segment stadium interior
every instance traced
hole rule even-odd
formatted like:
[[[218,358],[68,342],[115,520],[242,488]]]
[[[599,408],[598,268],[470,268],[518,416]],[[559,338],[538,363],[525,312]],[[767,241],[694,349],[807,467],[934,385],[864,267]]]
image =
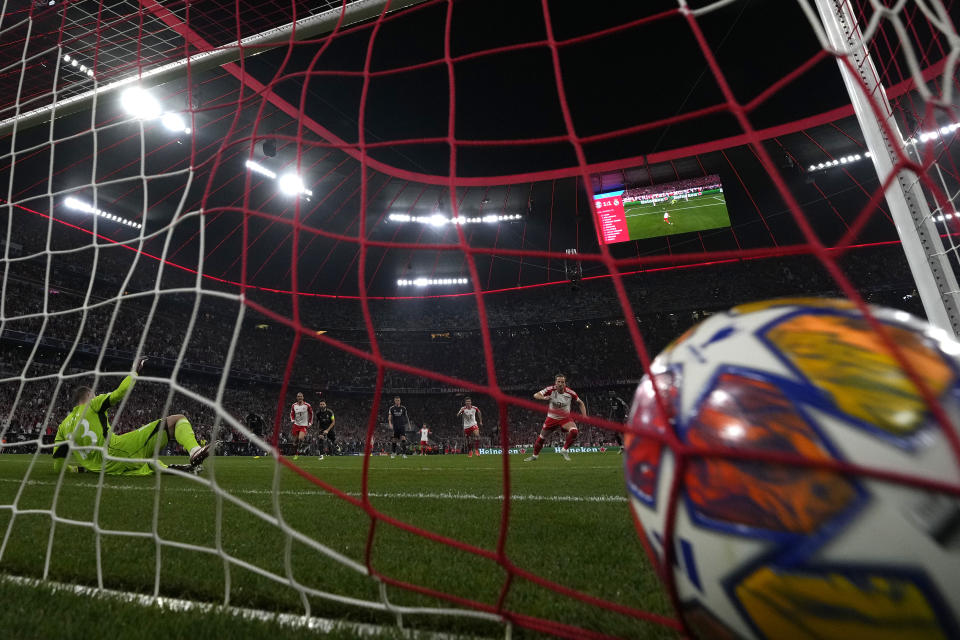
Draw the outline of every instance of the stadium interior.
[[[140,356],[150,358],[132,401],[112,419],[119,434],[164,414],[184,412],[202,437],[221,441],[220,456],[262,456],[252,434],[290,454],[286,414],[297,391],[336,410],[340,455],[390,453],[386,408],[395,394],[404,398],[414,428],[430,426],[432,453],[460,453],[466,444],[456,413],[466,394],[484,411],[483,447],[531,446],[544,415],[521,403],[563,371],[598,422],[607,419],[610,391],[629,401],[650,359],[702,319],[738,304],[780,296],[846,296],[823,259],[828,255],[866,301],[925,316],[913,278],[834,57],[823,50],[797,2],[680,3],[698,11],[695,29],[676,1],[617,2],[593,12],[574,2],[510,0],[401,2],[389,12],[339,19],[343,3],[269,0],[260,2],[45,1],[4,2],[0,33],[0,287],[0,456],[31,453],[51,441],[76,385],[114,386]],[[594,194],[714,175],[721,177],[730,227],[600,246],[591,208]],[[912,149],[936,160],[938,185],[951,197],[958,191],[958,113],[923,101],[892,25],[884,22],[872,39],[873,53],[897,123]],[[913,4],[902,11],[919,43],[922,81],[938,95],[957,78],[944,76],[950,47]],[[328,28],[290,41],[227,45],[299,20],[326,17]],[[579,445],[615,453],[618,433],[589,422],[580,427]],[[954,266],[958,213],[940,207],[933,212]],[[576,621],[532,629],[574,637]],[[266,433],[250,433],[245,421],[250,412],[265,417]],[[853,1],[864,23],[875,11],[868,0]],[[143,73],[142,89],[110,85]],[[623,627],[596,625],[597,631],[629,636]],[[172,441],[164,455],[184,454]]]

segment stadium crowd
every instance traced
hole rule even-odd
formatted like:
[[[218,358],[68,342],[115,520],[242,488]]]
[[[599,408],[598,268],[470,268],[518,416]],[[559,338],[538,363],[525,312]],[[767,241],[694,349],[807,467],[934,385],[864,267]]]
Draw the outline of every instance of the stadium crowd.
[[[609,280],[583,281],[577,289],[564,284],[485,296],[493,371],[487,371],[484,340],[474,297],[370,301],[370,310],[376,343],[387,363],[380,398],[375,398],[377,368],[373,360],[348,353],[339,344],[370,354],[373,350],[359,302],[306,297],[300,301],[301,339],[292,358],[294,330],[212,291],[201,294],[185,289],[191,282],[182,273],[165,274],[157,294],[155,265],[130,266],[129,251],[111,248],[98,252],[95,265],[57,254],[6,262],[0,336],[0,433],[9,443],[51,434],[70,407],[65,406],[70,388],[88,379],[86,371],[127,372],[137,353],[151,358],[144,375],[160,380],[169,379],[204,398],[213,398],[230,358],[221,411],[241,422],[250,411],[261,414],[272,428],[277,414],[281,446],[288,432],[286,414],[296,392],[303,391],[312,404],[324,397],[335,412],[343,452],[361,450],[375,399],[379,403],[374,422],[374,450],[389,445],[384,413],[394,393],[401,395],[412,416],[411,430],[426,423],[441,450],[458,450],[462,437],[455,415],[468,388],[456,380],[483,386],[493,379],[508,393],[525,399],[551,382],[554,372],[564,371],[571,386],[583,394],[591,415],[605,416],[604,393],[613,388],[626,400],[643,371],[624,316]],[[652,355],[702,318],[737,303],[785,295],[839,295],[837,286],[814,257],[795,256],[718,264],[692,269],[647,271],[624,278],[624,285],[647,352]],[[115,420],[119,430],[131,429],[166,413],[186,412],[202,437],[224,440],[230,452],[255,452],[242,430],[224,428],[213,434],[217,409],[175,392],[167,408],[169,385],[145,381],[137,385],[126,410]],[[841,265],[867,300],[923,315],[899,246],[890,246],[845,255]],[[485,416],[484,443],[499,442],[498,430],[505,427],[512,445],[531,441],[542,418],[536,412],[510,407],[507,425],[500,424],[497,407],[489,398],[471,392]],[[251,291],[249,298],[285,317],[293,315],[288,295]],[[580,443],[610,441],[609,432],[585,428]],[[290,366],[290,387],[280,398],[282,378]],[[393,368],[389,362],[422,370],[422,375]],[[119,380],[107,376],[96,383],[102,390]],[[437,372],[455,380],[435,380],[425,372]]]
[[[720,180],[718,176],[714,175],[709,175],[680,180],[673,182],[650,185],[638,187],[633,187],[626,189],[622,195],[625,201],[629,201],[665,193],[680,192],[687,190],[714,188],[720,187]]]

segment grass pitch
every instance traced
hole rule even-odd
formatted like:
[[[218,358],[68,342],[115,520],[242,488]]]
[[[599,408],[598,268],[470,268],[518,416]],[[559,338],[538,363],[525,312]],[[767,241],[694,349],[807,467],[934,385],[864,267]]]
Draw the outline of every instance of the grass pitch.
[[[0,460],[0,532],[9,533],[0,562],[0,573],[40,579],[47,561],[49,581],[97,586],[98,565],[104,588],[151,595],[157,582],[161,595],[199,602],[222,603],[270,612],[304,614],[304,597],[291,583],[358,600],[380,602],[379,583],[295,539],[276,526],[193,479],[162,474],[158,490],[156,478],[105,477],[97,511],[99,474],[65,475],[61,484],[48,458],[25,455],[1,455]],[[669,616],[670,606],[635,534],[625,497],[621,456],[609,453],[575,454],[570,464],[550,452],[531,464],[510,456],[511,504],[505,553],[515,565],[557,583],[604,600]],[[368,486],[372,505],[384,514],[428,531],[492,551],[496,551],[503,506],[502,458],[464,456],[372,457]],[[227,494],[363,566],[371,519],[365,512],[268,459],[224,457],[210,463],[201,478],[214,481]],[[507,576],[496,562],[435,542],[380,521],[370,537],[372,566],[389,577],[495,606]],[[523,579],[515,577],[505,599],[505,609],[621,637],[640,638],[674,637],[668,629],[580,602]],[[97,619],[122,638],[155,637],[158,631],[187,638],[195,614],[179,614],[97,599]],[[297,466],[351,495],[361,495],[362,457],[337,457],[324,459],[300,458]],[[503,636],[500,624],[460,616],[404,614],[404,627],[484,636]],[[395,615],[320,597],[306,597],[313,617],[388,625],[396,624]],[[18,625],[50,624],[46,616],[17,616],[16,611],[35,611],[36,589],[6,584],[0,590],[6,603],[0,619],[13,614]],[[262,637],[271,625],[224,615],[215,617],[222,637]],[[88,615],[91,599],[60,593],[40,597],[53,599],[62,619],[81,621]],[[451,602],[388,586],[388,600],[395,605],[455,608]],[[22,636],[46,635],[41,627],[29,627]],[[537,637],[533,632],[514,628],[515,637]],[[165,622],[161,627],[144,624],[154,617]],[[291,638],[291,629],[277,627],[275,632]],[[53,527],[50,509],[60,519]],[[47,554],[52,529],[53,553]],[[100,534],[90,525],[96,517]]]
[[[717,193],[671,203],[644,204],[636,203],[627,203],[624,208],[630,239],[649,238],[710,229],[729,227],[730,221],[723,193]],[[664,223],[663,216],[665,211],[669,211],[671,224]]]

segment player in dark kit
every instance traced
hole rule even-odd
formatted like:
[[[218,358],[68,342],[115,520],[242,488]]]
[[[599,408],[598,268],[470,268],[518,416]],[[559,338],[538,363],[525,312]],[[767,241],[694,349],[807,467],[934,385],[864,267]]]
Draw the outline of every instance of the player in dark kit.
[[[409,423],[409,417],[406,407],[402,406],[400,396],[394,397],[394,404],[389,408],[388,415],[388,422],[393,431],[393,440],[391,458],[395,458],[399,444],[400,453],[403,458],[407,458],[406,451],[407,442],[405,434]]]
[[[254,412],[249,412],[245,418],[245,422],[248,429],[255,435],[260,438],[266,438],[267,424],[263,417]],[[259,454],[252,457],[255,459],[262,457]]]
[[[335,450],[336,434],[334,430],[335,422],[335,416],[333,411],[327,407],[326,402],[321,400],[319,403],[315,418],[320,432],[321,444],[320,442],[321,451],[319,456],[319,460],[323,460],[325,455],[331,455]]]
[[[625,423],[629,408],[626,402],[617,395],[613,389],[608,391],[608,414],[607,419],[612,422],[616,422],[621,424]],[[613,434],[620,448],[620,453],[623,453],[623,442],[621,433],[614,430]]]

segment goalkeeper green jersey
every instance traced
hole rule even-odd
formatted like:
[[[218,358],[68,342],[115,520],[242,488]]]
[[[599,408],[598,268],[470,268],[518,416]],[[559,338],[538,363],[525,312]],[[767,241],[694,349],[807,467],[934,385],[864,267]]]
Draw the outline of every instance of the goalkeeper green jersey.
[[[74,447],[65,444],[54,448],[54,459],[55,469],[59,470],[65,458],[68,464],[85,467],[90,472],[100,471],[103,463],[103,446],[110,427],[107,411],[118,405],[134,383],[135,376],[129,374],[112,393],[97,395],[87,404],[76,406],[60,424],[55,437],[55,444],[70,442]],[[78,449],[77,447],[99,447],[87,449]]]

